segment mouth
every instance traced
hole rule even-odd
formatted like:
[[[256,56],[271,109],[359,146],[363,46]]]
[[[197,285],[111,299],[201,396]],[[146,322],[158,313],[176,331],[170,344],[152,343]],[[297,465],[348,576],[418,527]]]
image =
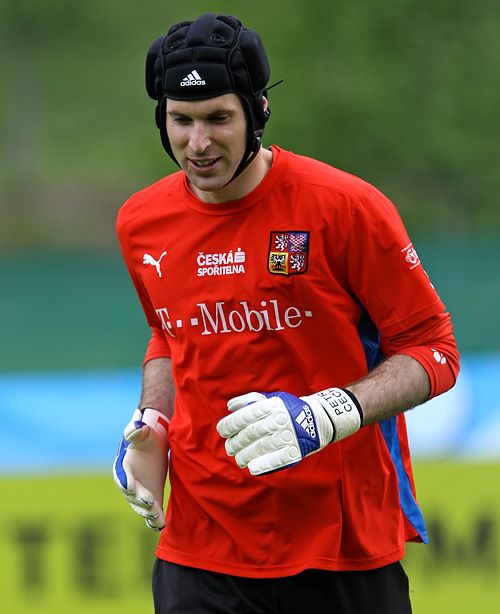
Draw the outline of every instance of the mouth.
[[[188,163],[191,168],[192,169],[199,173],[208,173],[213,171],[216,167],[221,157],[217,157],[215,158],[210,158],[200,159],[188,158]]]

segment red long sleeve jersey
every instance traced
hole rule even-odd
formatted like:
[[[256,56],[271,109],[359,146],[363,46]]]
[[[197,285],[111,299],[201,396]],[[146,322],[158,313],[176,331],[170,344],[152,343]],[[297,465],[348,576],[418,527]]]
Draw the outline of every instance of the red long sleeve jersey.
[[[117,227],[124,257],[153,334],[145,358],[171,357],[176,390],[175,409],[169,432],[171,451],[170,472],[171,494],[157,556],[175,563],[248,577],[273,577],[291,575],[308,568],[349,570],[377,568],[403,558],[405,540],[427,540],[424,520],[416,502],[403,415],[361,429],[358,433],[309,457],[293,467],[263,476],[252,476],[229,457],[214,425],[227,413],[226,400],[248,391],[287,391],[300,396],[353,382],[371,370],[384,357],[401,351],[418,359],[430,375],[432,396],[452,386],[459,366],[449,316],[425,273],[394,206],[380,192],[362,180],[317,161],[273,147],[273,166],[258,187],[241,200],[217,205],[203,203],[190,192],[183,172],[178,172],[133,195],[120,210]]]

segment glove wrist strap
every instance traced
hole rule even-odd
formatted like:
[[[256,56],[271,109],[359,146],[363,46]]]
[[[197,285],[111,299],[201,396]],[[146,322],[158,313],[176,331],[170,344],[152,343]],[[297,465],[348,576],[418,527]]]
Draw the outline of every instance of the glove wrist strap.
[[[334,428],[333,438],[331,442],[336,442],[353,434],[359,430],[363,424],[363,414],[359,402],[351,391],[339,388],[328,388],[314,395],[329,417]]]
[[[169,418],[164,414],[154,409],[149,407],[145,407],[137,410],[141,413],[140,420],[145,424],[146,424],[160,433],[162,437],[166,439],[168,436],[168,426],[170,422]]]

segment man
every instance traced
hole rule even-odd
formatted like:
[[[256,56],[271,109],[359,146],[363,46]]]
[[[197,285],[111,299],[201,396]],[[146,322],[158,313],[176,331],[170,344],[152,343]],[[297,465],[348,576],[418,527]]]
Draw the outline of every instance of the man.
[[[458,357],[450,319],[423,269],[394,206],[370,184],[325,164],[272,147],[261,147],[262,132],[270,113],[266,89],[270,70],[259,36],[232,17],[209,14],[177,25],[153,44],[147,56],[146,83],[149,95],[157,101],[156,118],[164,148],[182,170],[133,195],[120,210],[117,227],[125,260],[153,334],[145,355],[141,402],[126,429],[114,468],[115,482],[151,528],[161,529],[153,582],[156,613],[205,612],[290,612],[400,613],[411,611],[407,579],[401,566],[405,541],[428,541],[424,521],[416,502],[403,412],[452,387],[458,371]],[[164,520],[162,505],[169,446],[171,492]]]

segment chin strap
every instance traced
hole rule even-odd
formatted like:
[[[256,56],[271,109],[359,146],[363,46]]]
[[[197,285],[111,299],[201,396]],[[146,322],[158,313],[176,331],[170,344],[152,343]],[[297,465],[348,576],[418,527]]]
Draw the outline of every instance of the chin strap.
[[[261,148],[261,135],[255,138],[255,147],[247,147],[247,148],[241,162],[240,163],[235,172],[229,181],[225,185],[229,184],[240,175],[253,161],[259,152]]]

